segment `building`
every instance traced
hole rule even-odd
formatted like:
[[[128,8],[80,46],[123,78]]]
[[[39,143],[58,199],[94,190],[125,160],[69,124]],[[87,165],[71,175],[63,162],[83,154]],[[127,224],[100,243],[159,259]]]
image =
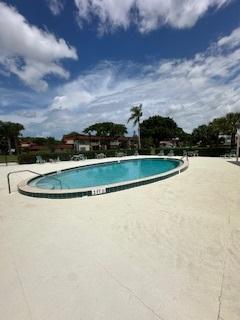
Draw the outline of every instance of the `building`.
[[[55,152],[64,152],[74,150],[78,152],[82,152],[98,150],[119,149],[132,149],[137,148],[138,144],[137,143],[137,137],[113,137],[105,136],[107,137],[100,136],[80,134],[71,134],[63,136],[62,143],[58,143],[51,147],[44,142],[40,144],[36,143],[28,138],[21,138],[20,143],[19,141],[19,146],[22,151],[29,152],[51,152],[51,150]]]
[[[43,151],[44,152],[48,151],[49,152],[51,151],[48,145],[44,144],[39,144],[35,143],[29,139],[26,139],[22,138],[19,143],[19,146],[22,151],[29,152],[39,152]],[[69,144],[69,145],[62,143],[56,143],[58,144],[54,145],[54,151],[56,152],[60,152],[69,151],[73,150],[73,146]]]
[[[132,149],[137,147],[137,138],[135,137],[118,137],[100,136],[80,134],[72,134],[63,136],[63,143],[66,145],[71,145],[77,152],[83,151],[81,152],[96,150],[119,149]]]
[[[231,146],[231,135],[223,134],[219,134],[218,137],[220,142],[225,146]]]
[[[177,147],[179,144],[179,139],[177,136],[176,138],[168,139],[159,141],[159,146],[162,147]]]

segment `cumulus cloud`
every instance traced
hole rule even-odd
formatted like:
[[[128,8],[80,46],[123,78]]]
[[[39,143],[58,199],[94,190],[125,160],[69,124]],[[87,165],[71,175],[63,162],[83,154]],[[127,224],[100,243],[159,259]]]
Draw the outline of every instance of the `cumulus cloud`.
[[[180,0],[123,0],[119,1],[105,0],[74,0],[78,10],[78,20],[81,26],[84,21],[90,21],[93,17],[97,17],[99,21],[99,29],[102,33],[109,29],[113,29],[121,27],[126,29],[131,24],[136,25],[140,32],[148,32],[157,28],[163,25],[168,25],[175,28],[188,28],[193,26],[201,16],[205,14],[210,9],[218,9],[224,5],[228,4],[231,0]]]
[[[29,24],[22,15],[17,12],[15,8],[8,6],[0,1],[0,66],[3,72],[9,72],[16,75],[27,85],[39,91],[43,91],[47,89],[48,85],[44,77],[50,74],[56,75],[65,79],[69,77],[68,71],[64,69],[59,60],[66,58],[73,59],[77,59],[76,49],[70,46],[62,39],[58,39],[52,34]]]
[[[61,0],[46,0],[49,7],[53,15],[58,15],[63,11],[64,7],[64,2]]]
[[[223,49],[221,39],[211,48],[204,53],[198,54],[191,59],[160,61],[147,66],[132,63],[120,62],[116,63],[104,62],[76,79],[58,88],[55,96],[50,103],[47,112],[43,116],[44,120],[29,127],[29,133],[39,134],[47,133],[59,137],[65,132],[75,130],[80,132],[89,125],[101,121],[110,121],[127,124],[131,105],[138,103],[143,103],[143,119],[155,114],[173,117],[177,123],[189,132],[195,127],[201,124],[206,123],[216,117],[224,115],[229,112],[240,112],[240,91],[239,87],[240,77],[240,46],[234,46],[234,50],[229,50],[233,47],[231,41],[226,42]],[[240,28],[238,28],[229,36],[236,44],[236,36]],[[129,124],[129,133],[134,129]]]

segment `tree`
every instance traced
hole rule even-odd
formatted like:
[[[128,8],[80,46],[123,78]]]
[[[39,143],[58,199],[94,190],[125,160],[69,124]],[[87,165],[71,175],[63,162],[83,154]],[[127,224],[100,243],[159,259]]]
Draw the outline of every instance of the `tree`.
[[[203,145],[215,145],[219,144],[219,131],[218,131],[213,123],[209,123],[208,125],[201,125],[193,130],[192,135],[192,141],[195,143],[199,143]]]
[[[46,140],[46,144],[48,148],[51,152],[55,152],[55,150],[57,146],[57,144],[58,144],[60,143],[56,140],[55,139],[54,137],[47,137]]]
[[[109,136],[114,137],[118,137],[123,136],[127,133],[127,129],[125,125],[121,124],[113,124],[111,128],[110,127],[110,132]]]
[[[130,110],[131,114],[128,120],[128,124],[131,120],[133,122],[133,126],[139,125],[138,126],[138,148],[141,149],[141,145],[140,128],[140,120],[142,116],[142,104],[139,104],[139,106],[133,106]]]
[[[47,139],[43,137],[29,137],[29,140],[38,145],[42,145],[42,146],[46,145]]]
[[[18,146],[18,138],[22,130],[24,130],[24,126],[22,124],[9,122],[4,122],[0,121],[0,137],[1,135],[2,139],[6,139],[8,152],[10,155],[12,152],[12,146],[14,146],[16,150]]]
[[[239,121],[240,123],[240,113],[228,113],[225,117],[215,118],[213,121],[206,125],[202,125],[194,129],[192,133],[192,138],[193,142],[197,143],[199,142],[204,145],[208,145],[219,144],[221,140],[219,137],[220,134],[230,135],[231,137],[231,147],[233,148],[235,144],[235,137],[237,129],[238,123]]]
[[[117,124],[110,122],[104,122],[100,123],[96,123],[84,129],[83,132],[89,134],[89,133],[93,134],[93,133],[97,135],[98,136],[104,136],[115,137],[124,136],[127,132],[126,126],[122,124]]]
[[[212,125],[217,132],[220,133],[231,135],[231,146],[232,148],[235,144],[235,137],[237,130],[238,123],[240,122],[240,113],[228,113],[225,117],[217,118],[213,120]]]
[[[150,117],[142,122],[140,126],[141,130],[141,134],[144,141],[152,142],[155,147],[159,147],[159,142],[162,140],[170,139],[175,138],[177,137],[181,139],[185,138],[185,132],[181,129],[183,128],[179,128],[174,120],[168,117],[162,117],[158,115]]]

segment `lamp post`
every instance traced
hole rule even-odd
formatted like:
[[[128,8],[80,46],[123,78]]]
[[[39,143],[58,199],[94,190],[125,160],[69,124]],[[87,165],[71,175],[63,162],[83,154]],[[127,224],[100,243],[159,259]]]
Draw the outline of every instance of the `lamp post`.
[[[236,159],[237,164],[239,160],[239,156],[240,140],[240,122],[238,122],[237,127],[236,139],[237,141],[236,157]]]

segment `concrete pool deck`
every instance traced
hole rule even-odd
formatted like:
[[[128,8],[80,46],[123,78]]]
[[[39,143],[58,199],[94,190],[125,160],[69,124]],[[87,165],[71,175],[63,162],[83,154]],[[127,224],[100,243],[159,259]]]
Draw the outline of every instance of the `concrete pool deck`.
[[[136,188],[94,197],[66,199],[42,199],[27,197],[15,192],[8,196],[6,175],[9,171],[29,169],[43,173],[68,167],[76,166],[76,162],[49,163],[45,164],[0,166],[0,316],[5,320],[129,320],[240,320],[240,167],[222,158],[190,158],[190,166],[185,172],[165,180]],[[15,191],[17,182],[32,176],[28,173],[21,173],[11,179]]]

